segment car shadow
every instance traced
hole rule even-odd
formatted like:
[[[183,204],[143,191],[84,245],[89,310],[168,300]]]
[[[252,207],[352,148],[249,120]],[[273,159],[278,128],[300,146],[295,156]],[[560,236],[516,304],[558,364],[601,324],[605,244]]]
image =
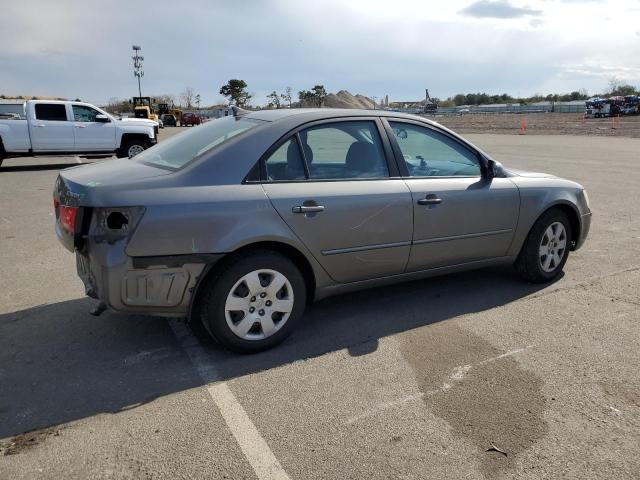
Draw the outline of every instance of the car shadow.
[[[531,284],[522,281],[511,267],[493,267],[475,271],[392,285],[329,298],[307,308],[303,321],[287,341],[273,349],[248,356],[225,351],[209,338],[202,327],[193,324],[192,330],[214,359],[219,377],[226,380],[272,368],[299,360],[320,356],[333,351],[345,349],[353,356],[365,355],[378,349],[379,340],[385,337],[469,314],[496,308],[533,294],[550,285]]]
[[[87,314],[94,301],[86,298],[39,306],[0,316],[0,438],[105,413],[116,413],[173,393],[200,386],[203,382],[165,319],[108,312],[97,318]],[[546,286],[523,283],[509,268],[491,268],[484,270],[383,287],[327,299],[309,307],[299,327],[287,341],[272,350],[252,355],[237,355],[221,349],[195,325],[193,331],[222,380],[231,379],[346,348],[352,356],[366,355],[376,350],[382,338],[467,314],[499,307],[532,294]]]

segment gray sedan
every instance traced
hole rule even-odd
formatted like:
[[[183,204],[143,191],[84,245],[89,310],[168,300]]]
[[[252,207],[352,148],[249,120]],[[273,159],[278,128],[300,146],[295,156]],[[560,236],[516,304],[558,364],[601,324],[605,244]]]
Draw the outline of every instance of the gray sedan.
[[[132,159],[111,160],[61,171],[54,190],[57,235],[66,249],[75,252],[78,272],[89,296],[101,300],[94,314],[107,307],[117,311],[198,319],[223,346],[239,352],[254,352],[274,346],[286,338],[302,318],[306,303],[334,294],[497,264],[512,264],[527,282],[549,282],[560,274],[571,250],[579,249],[588,234],[591,214],[585,190],[577,183],[550,175],[510,170],[450,130],[423,118],[391,112],[323,109],[293,109],[250,112],[234,109],[235,115],[207,123],[162,142]]]

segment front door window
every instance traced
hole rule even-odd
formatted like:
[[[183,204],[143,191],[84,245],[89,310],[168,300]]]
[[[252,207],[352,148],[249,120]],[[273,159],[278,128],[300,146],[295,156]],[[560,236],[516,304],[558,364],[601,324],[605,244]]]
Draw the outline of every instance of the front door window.
[[[412,124],[397,122],[389,122],[405,162],[410,177],[458,177],[481,176],[480,165],[476,154],[442,133]]]

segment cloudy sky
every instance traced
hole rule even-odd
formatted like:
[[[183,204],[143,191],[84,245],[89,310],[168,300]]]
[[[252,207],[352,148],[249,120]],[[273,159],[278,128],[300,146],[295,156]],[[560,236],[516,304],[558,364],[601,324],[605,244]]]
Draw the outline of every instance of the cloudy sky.
[[[414,0],[169,0],[55,0],[1,0],[0,93],[8,95],[58,95],[102,104],[112,97],[126,98],[136,94],[138,86],[132,72],[131,45],[138,44],[143,47],[144,63],[143,94],[178,94],[189,85],[202,95],[203,105],[220,101],[219,87],[232,77],[244,79],[260,105],[268,92],[291,86],[296,92],[320,83],[333,93],[341,89],[379,98],[388,93],[391,100],[421,99],[425,88],[440,99],[459,92],[481,91],[525,95],[586,89],[591,93],[605,91],[612,77],[640,86],[640,0],[458,0],[436,1]]]

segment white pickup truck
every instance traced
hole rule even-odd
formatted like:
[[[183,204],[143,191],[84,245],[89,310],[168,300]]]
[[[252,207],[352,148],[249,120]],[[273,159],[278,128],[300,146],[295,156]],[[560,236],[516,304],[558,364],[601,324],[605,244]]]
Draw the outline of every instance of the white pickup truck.
[[[14,156],[81,154],[105,154],[114,153],[119,157],[132,157],[153,145],[157,142],[158,123],[152,120],[140,119],[128,119],[120,120],[97,107],[83,102],[31,100],[24,104],[24,118],[0,120],[0,165],[3,158]]]

